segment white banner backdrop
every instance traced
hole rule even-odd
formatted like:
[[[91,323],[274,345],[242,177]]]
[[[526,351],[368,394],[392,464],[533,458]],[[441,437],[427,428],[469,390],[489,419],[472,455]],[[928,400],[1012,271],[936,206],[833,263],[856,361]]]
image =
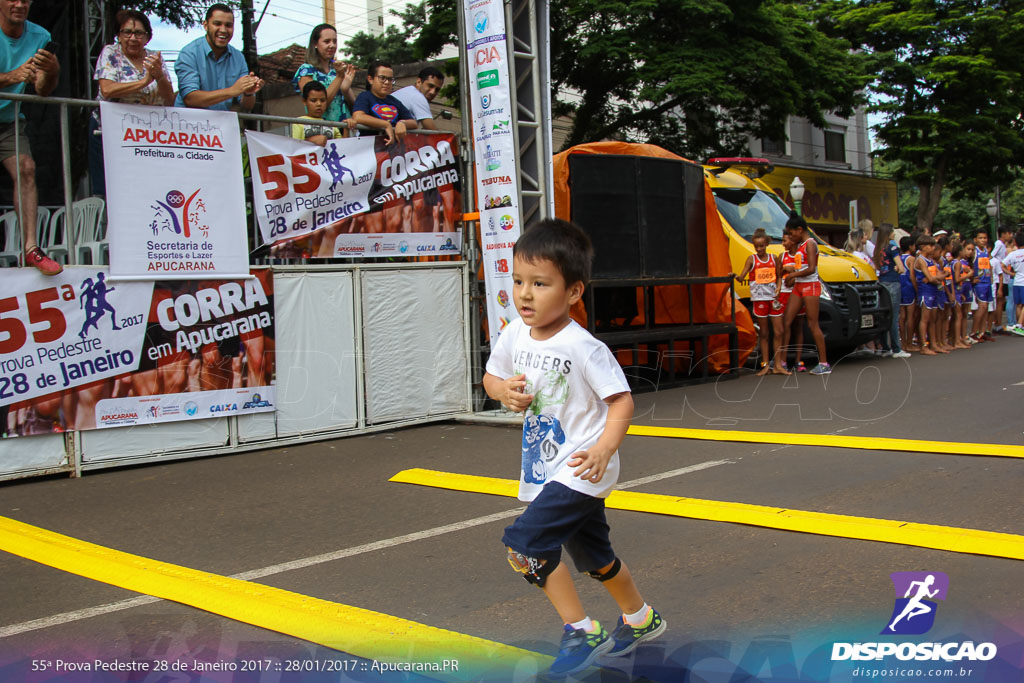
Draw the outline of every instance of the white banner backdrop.
[[[511,295],[512,248],[521,233],[517,162],[510,89],[511,80],[506,40],[504,5],[502,0],[479,0],[468,2],[464,1],[466,28],[466,50],[471,78],[472,129],[474,133],[475,172],[477,197],[479,207],[490,340],[492,346],[503,328],[518,316]]]
[[[366,384],[366,415],[369,424],[466,411],[470,409],[467,391],[468,380],[462,273],[454,268],[423,271],[365,271],[362,275],[363,334]]]
[[[249,277],[248,250],[238,119],[235,113],[197,109],[155,107],[102,102],[101,110],[107,194],[108,232],[112,277],[119,279],[220,279]]]
[[[276,342],[277,412],[239,418],[239,439],[244,442],[357,427],[358,417],[356,342],[353,297],[353,274],[349,272],[327,272],[323,273],[279,272],[274,276]]]
[[[268,244],[303,236],[369,210],[370,206],[368,198],[377,166],[373,137],[350,138],[328,141],[325,147],[283,136],[247,131],[246,135],[251,159],[254,208],[264,243]]]

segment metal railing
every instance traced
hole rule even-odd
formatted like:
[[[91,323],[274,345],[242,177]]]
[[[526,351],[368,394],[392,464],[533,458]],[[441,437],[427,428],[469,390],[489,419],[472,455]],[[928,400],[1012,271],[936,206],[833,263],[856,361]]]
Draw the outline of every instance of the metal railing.
[[[75,179],[71,170],[75,167],[71,146],[72,132],[68,108],[77,107],[92,111],[101,103],[97,100],[5,93],[0,92],[0,100],[13,100],[15,113],[15,156],[21,155],[19,137],[26,125],[22,118],[22,103],[38,104],[59,107],[61,174],[63,188],[64,226],[68,252],[66,261],[73,266],[79,264],[79,240],[74,223],[74,188],[77,182],[85,178],[86,173]],[[250,251],[250,265],[300,264],[310,261],[317,263],[337,263],[352,262],[352,259],[320,259],[278,258],[267,255],[253,256],[262,251],[261,239],[254,211],[249,211],[246,218],[248,235],[254,248]],[[309,119],[242,112],[237,112],[241,130],[254,129],[258,131],[288,135],[289,125],[309,123]],[[459,175],[465,188],[472,177],[465,144],[460,144]],[[15,205],[18,209],[18,228],[24,225],[20,196],[21,180],[20,165],[15,163],[14,189]],[[475,254],[475,235],[473,230],[465,230],[462,255]],[[320,124],[341,129],[347,128],[347,123],[322,120]],[[415,128],[415,134],[453,134],[447,131],[435,131]],[[246,201],[251,199],[251,184],[246,183]],[[359,125],[358,130],[365,132],[379,132],[367,127]],[[463,213],[466,209],[467,194],[463,192]],[[464,136],[460,136],[460,142],[464,142]],[[101,134],[102,128],[95,133]]]

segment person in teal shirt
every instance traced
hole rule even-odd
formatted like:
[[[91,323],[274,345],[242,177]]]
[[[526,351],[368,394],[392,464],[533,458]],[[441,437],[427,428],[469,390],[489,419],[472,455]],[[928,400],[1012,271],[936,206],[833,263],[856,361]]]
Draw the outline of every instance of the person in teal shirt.
[[[55,55],[44,49],[50,41],[50,33],[43,28],[27,20],[31,1],[0,0],[0,30],[3,34],[0,44],[0,91],[11,93],[23,93],[27,84],[32,83],[37,94],[45,97],[53,91],[59,79],[59,63]],[[13,196],[22,231],[25,263],[36,268],[45,275],[56,275],[62,271],[62,266],[45,255],[37,245],[36,230],[38,200],[35,179],[35,165],[24,129],[20,122],[25,116],[20,113],[18,125],[15,124],[15,102],[10,100],[0,100],[0,159],[19,190]]]
[[[264,86],[264,81],[248,70],[244,55],[229,44],[233,35],[234,15],[230,7],[221,3],[215,3],[208,8],[203,24],[206,34],[188,44],[181,50],[175,63],[179,91],[174,106],[230,111],[234,106],[243,111],[251,111],[255,102],[255,94]]]

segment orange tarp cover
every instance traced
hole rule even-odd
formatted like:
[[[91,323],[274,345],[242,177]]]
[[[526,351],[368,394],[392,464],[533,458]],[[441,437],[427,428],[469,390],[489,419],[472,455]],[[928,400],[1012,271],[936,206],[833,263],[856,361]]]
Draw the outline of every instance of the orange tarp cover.
[[[731,318],[728,283],[717,283],[704,285],[694,285],[694,309],[691,320],[685,285],[654,287],[655,318],[659,324],[674,324],[716,322],[728,322]],[[656,157],[685,160],[681,157],[654,145],[610,141],[577,145],[553,157],[555,212],[557,217],[570,220],[569,156],[573,154],[607,154]],[[729,245],[709,186],[705,182],[705,197],[709,275],[726,275],[733,271],[729,256]],[[756,343],[756,334],[750,314],[742,304],[736,301],[736,320],[739,344],[739,364],[743,364]],[[729,370],[728,336],[716,335],[709,340],[709,370],[720,374]],[[643,288],[637,288],[637,309],[639,313],[633,322],[639,325],[644,324],[645,307],[642,300]],[[581,303],[573,310],[573,317],[582,324],[586,325],[586,313]]]

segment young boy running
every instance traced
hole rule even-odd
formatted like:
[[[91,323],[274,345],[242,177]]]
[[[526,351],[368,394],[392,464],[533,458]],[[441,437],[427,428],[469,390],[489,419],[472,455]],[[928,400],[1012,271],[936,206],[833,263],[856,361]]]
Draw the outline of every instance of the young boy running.
[[[619,472],[618,450],[632,418],[633,402],[625,376],[610,350],[569,317],[570,307],[580,299],[588,281],[593,253],[589,238],[578,226],[549,218],[526,229],[513,250],[513,297],[520,317],[503,330],[488,361],[483,382],[487,394],[515,412],[525,412],[519,499],[531,502],[524,513],[506,528],[503,539],[512,568],[543,590],[565,624],[560,650],[549,673],[561,677],[587,669],[599,655],[620,656],[630,653],[641,642],[663,634],[667,623],[643,600],[626,565],[618,559],[610,543],[604,501],[615,486]],[[612,635],[587,615],[577,594],[569,568],[560,561],[563,544],[577,569],[602,583],[623,612]]]

